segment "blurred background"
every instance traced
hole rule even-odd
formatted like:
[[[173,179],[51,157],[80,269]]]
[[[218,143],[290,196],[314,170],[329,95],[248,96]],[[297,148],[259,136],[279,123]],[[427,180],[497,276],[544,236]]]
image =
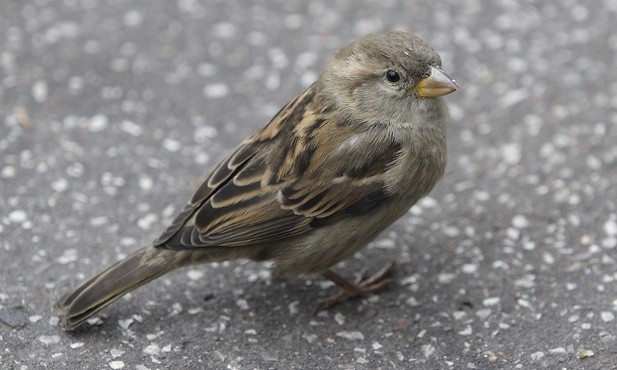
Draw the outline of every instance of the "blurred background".
[[[522,368],[607,369],[617,367],[616,313],[617,245],[617,5],[612,1],[309,1],[157,0],[130,2],[114,0],[12,1],[0,2],[0,362],[3,368],[76,368],[151,369],[162,368],[299,369],[507,369]],[[174,272],[117,302],[77,334],[62,333],[51,305],[68,289],[114,261],[155,239],[186,201],[202,173],[242,139],[264,125],[279,108],[316,79],[325,60],[335,50],[366,34],[393,29],[417,33],[442,55],[444,69],[461,87],[446,99],[450,108],[449,166],[445,177],[433,193],[362,252],[336,269],[348,278],[365,269],[374,271],[389,261],[397,261],[397,285],[379,295],[350,302],[312,318],[312,304],[336,289],[320,280],[271,281],[266,264],[234,262],[197,267]]]

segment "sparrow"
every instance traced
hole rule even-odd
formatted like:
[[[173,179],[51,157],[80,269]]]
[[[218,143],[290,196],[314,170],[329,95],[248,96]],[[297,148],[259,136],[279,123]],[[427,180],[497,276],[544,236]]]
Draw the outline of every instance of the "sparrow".
[[[446,133],[449,117],[443,96],[457,90],[457,84],[442,71],[440,56],[421,38],[405,32],[392,31],[365,36],[335,52],[325,65],[317,81],[289,102],[260,130],[243,141],[202,178],[191,198],[166,230],[153,243],[121,260],[68,293],[55,305],[64,330],[74,330],[99,311],[125,294],[179,267],[237,259],[272,261],[275,275],[302,276],[319,274],[340,286],[342,290],[316,307],[322,309],[386,286],[391,265],[387,266],[373,276],[350,282],[331,270],[332,266],[350,257],[380,234],[384,229],[402,216],[420,199],[430,192],[443,175],[446,164]]]

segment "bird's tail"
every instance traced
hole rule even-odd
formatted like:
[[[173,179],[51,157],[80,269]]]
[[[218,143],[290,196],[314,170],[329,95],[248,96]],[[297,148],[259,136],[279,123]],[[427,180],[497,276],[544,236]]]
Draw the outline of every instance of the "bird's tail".
[[[163,259],[157,260],[149,257],[154,251],[151,245],[134,253],[77,287],[62,298],[55,306],[56,310],[62,317],[61,324],[64,330],[72,330],[83,324],[86,320],[111,303],[125,294],[174,269],[175,265]]]

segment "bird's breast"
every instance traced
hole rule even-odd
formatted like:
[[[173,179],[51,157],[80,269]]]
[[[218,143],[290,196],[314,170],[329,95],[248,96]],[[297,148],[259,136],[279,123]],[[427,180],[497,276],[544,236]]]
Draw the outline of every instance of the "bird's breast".
[[[409,133],[407,138],[402,142],[400,154],[389,170],[386,176],[386,185],[390,193],[398,194],[402,197],[409,199],[413,203],[430,192],[443,175],[445,170],[447,154],[446,148],[445,135],[437,130],[430,132],[415,132]]]

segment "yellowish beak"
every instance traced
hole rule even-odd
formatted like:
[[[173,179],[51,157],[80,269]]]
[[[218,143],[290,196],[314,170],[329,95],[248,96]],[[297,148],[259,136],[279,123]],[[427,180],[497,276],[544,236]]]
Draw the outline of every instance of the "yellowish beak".
[[[458,87],[453,79],[452,79],[439,69],[430,66],[430,75],[422,80],[413,88],[418,96],[423,97],[440,97],[456,91]]]

